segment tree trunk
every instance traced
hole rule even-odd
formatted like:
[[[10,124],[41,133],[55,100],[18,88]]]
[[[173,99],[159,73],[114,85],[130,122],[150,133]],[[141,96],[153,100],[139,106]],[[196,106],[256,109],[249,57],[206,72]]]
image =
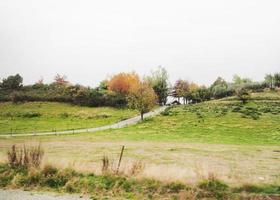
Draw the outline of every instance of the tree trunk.
[[[144,118],[144,113],[142,111],[141,113],[141,118],[142,122]]]

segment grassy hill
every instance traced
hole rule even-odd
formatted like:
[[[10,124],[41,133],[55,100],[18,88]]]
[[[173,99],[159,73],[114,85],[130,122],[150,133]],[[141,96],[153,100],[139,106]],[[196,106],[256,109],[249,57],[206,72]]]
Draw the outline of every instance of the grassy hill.
[[[263,101],[253,100],[244,105],[238,101],[231,99],[216,100],[193,105],[185,105],[170,107],[160,116],[153,118],[147,119],[143,122],[136,125],[117,130],[105,131],[94,135],[102,140],[102,136],[106,135],[106,139],[115,140],[119,140],[170,141],[179,141],[205,143],[236,144],[280,144],[280,101],[275,100],[275,97],[280,97],[279,93],[274,93],[271,100],[268,98],[269,94],[265,93],[253,94],[253,96]]]
[[[65,103],[43,102],[31,102],[25,103],[15,104],[8,102],[10,103],[0,103],[0,134],[6,134],[11,132],[11,130],[14,134],[21,133],[27,133],[37,131],[67,130],[101,126],[106,125],[120,121],[136,115],[138,113],[132,110],[126,109],[118,109],[106,107],[95,108],[75,106],[70,104]]]

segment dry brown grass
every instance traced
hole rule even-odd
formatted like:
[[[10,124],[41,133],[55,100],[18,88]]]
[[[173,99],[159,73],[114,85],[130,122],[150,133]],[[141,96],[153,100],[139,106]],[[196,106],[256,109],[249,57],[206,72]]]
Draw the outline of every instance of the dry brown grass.
[[[145,168],[135,176],[154,178],[158,180],[170,182],[171,181],[180,181],[188,183],[196,183],[208,176],[209,172],[215,172],[219,179],[231,184],[239,184],[250,183],[254,184],[271,183],[280,183],[280,179],[274,175],[280,172],[280,154],[274,150],[280,149],[276,146],[251,146],[200,144],[194,144],[174,142],[131,142],[127,141],[120,144],[120,142],[97,141],[93,138],[89,137],[67,137],[46,138],[42,140],[42,144],[48,147],[45,151],[45,156],[42,163],[49,163],[53,164],[59,168],[65,168],[70,167],[82,172],[92,172],[98,174],[102,174],[102,157],[106,154],[114,166],[120,153],[121,144],[126,146],[120,170],[126,174],[130,174],[129,169],[131,169],[134,162],[141,160],[145,164]],[[0,140],[0,160],[6,161],[6,152],[13,143],[20,145],[33,145],[38,144],[38,139],[19,139],[13,140]]]
[[[145,169],[145,164],[141,161],[135,161],[132,165],[129,171],[129,174],[133,176],[139,175],[142,171],[143,173],[144,167]]]
[[[184,191],[179,193],[178,198],[180,200],[197,200],[198,198],[198,194],[199,194],[196,188],[191,188],[193,189],[190,189],[186,191]]]
[[[8,162],[11,167],[33,167],[38,168],[41,164],[43,158],[44,152],[40,144],[38,146],[28,147],[27,148],[24,144],[22,147],[16,147],[16,145],[12,145],[12,147],[8,150],[7,154]]]

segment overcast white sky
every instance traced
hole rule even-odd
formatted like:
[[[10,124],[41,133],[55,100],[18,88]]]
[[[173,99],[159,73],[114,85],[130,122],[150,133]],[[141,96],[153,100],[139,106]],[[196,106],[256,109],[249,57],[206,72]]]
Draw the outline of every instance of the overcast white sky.
[[[280,71],[280,0],[168,0],[56,0],[0,0],[0,78],[19,72],[23,77],[26,84],[35,82],[42,76],[46,82],[50,82],[56,73],[65,74],[71,82],[94,86],[109,75],[122,71],[135,71],[141,74],[147,74],[153,69],[160,65],[168,70],[171,81],[181,78],[187,79],[202,84],[209,84],[218,76],[223,76],[229,81],[235,73],[260,81],[265,73]]]

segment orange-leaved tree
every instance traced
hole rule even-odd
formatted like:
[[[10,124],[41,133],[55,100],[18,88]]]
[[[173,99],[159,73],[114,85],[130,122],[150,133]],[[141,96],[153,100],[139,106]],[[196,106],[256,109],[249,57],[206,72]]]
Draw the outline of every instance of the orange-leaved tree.
[[[67,76],[66,75],[62,75],[58,74],[54,77],[54,83],[58,85],[65,85],[69,83],[67,80]]]
[[[119,94],[126,95],[128,95],[132,89],[136,87],[140,83],[140,79],[138,75],[134,72],[130,73],[120,73],[113,76],[108,82],[108,86],[109,90],[113,91]]]
[[[153,89],[148,83],[144,82],[139,82],[139,84],[134,86],[130,91],[127,98],[129,107],[135,109],[136,109],[140,112],[141,118],[142,121],[143,119],[144,114],[148,112],[154,107],[156,103],[157,97]]]

